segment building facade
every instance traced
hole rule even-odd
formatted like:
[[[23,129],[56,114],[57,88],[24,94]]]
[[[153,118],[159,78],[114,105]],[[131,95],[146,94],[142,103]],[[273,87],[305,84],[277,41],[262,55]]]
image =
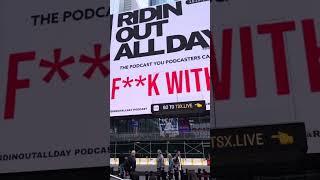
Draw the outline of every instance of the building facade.
[[[149,0],[149,5],[152,6],[165,3],[171,3],[176,1],[178,0]]]
[[[149,6],[152,6],[167,3],[172,3],[178,0],[111,0],[110,2],[111,14],[114,14],[132,10],[137,9],[145,8]]]
[[[128,11],[136,9],[139,9],[140,8],[138,2],[135,0],[121,0],[119,6],[119,11],[122,12]]]
[[[111,14],[114,14],[123,12],[132,10],[142,8],[140,4],[139,5],[138,0],[112,0],[110,5],[111,9]]]

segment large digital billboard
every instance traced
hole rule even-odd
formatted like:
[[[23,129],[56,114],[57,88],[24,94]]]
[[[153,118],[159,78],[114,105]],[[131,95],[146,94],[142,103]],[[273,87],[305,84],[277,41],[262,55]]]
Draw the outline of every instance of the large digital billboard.
[[[215,113],[211,112],[211,128],[219,128],[273,124],[283,124],[297,122],[304,122],[307,132],[309,153],[320,153],[320,123],[319,119],[320,91],[320,64],[319,57],[320,25],[320,12],[315,8],[320,2],[316,0],[305,2],[297,0],[286,0],[282,1],[272,0],[256,1],[244,0],[240,1],[220,2],[212,1],[212,14],[211,25],[213,30],[214,48],[216,56],[211,65],[214,82]],[[297,11],[297,7],[303,7]],[[242,12],[253,12],[248,14]]]
[[[193,101],[205,101],[208,111],[210,107],[210,27],[210,6],[209,1],[203,1],[201,2],[184,0],[175,2],[117,14],[113,15],[110,56],[110,67],[111,71],[110,76],[110,110],[111,116],[121,116],[145,114],[151,114],[151,104]]]
[[[109,58],[110,30],[111,23],[109,13],[109,1],[52,1],[32,0],[28,1],[10,0],[2,0],[0,4],[0,111],[0,174],[6,173],[100,167],[109,166],[109,153],[108,149],[110,140],[106,130],[109,129],[109,104],[106,98],[109,94],[109,67],[108,62]]]

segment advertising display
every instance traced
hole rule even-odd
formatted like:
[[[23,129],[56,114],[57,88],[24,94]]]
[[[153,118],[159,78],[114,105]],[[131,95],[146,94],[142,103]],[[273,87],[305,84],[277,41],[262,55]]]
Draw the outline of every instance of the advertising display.
[[[176,3],[164,4],[118,14],[114,14],[113,20],[110,55],[110,66],[111,70],[110,77],[110,109],[111,116],[122,116],[144,114],[151,114],[151,104],[170,103],[192,101],[205,101],[208,111],[210,108],[210,71],[209,67],[210,63],[210,1],[195,2],[187,1],[177,1]]]
[[[307,146],[305,133],[305,128],[304,123],[292,123],[288,124],[277,124],[261,126],[253,126],[233,128],[225,128],[219,129],[219,128],[211,130],[212,137],[210,138],[212,147],[215,153],[225,153],[229,155],[233,153],[262,152],[271,154],[278,151],[284,151],[284,150],[288,152],[292,150],[296,151],[305,152],[307,151]]]
[[[320,13],[317,8],[320,2],[316,0],[305,1],[293,0],[286,0],[280,1],[272,0],[256,1],[248,0],[240,1],[231,0],[227,1],[211,1],[211,25],[213,32],[212,62],[211,67],[214,84],[214,101],[215,111],[211,113],[211,128],[221,128],[299,122],[304,122],[308,139],[308,153],[320,153],[320,123],[319,119],[320,93],[320,42]]]
[[[206,110],[206,102],[204,101],[189,101],[187,102],[170,103],[158,104],[152,104],[151,106],[151,110],[152,114],[156,116],[175,115],[184,114],[182,115],[195,114],[200,114],[205,112]]]
[[[217,128],[211,130],[211,151],[213,155],[213,164],[210,169],[210,171],[214,177],[224,177],[230,175],[230,170],[234,176],[235,175],[239,176],[244,175],[248,172],[248,168],[254,175],[260,175],[270,173],[284,173],[293,168],[295,173],[304,162],[307,150],[307,141],[304,123],[290,123],[288,124],[277,124],[258,126],[252,126],[229,128]]]
[[[81,168],[102,167],[109,166],[109,137],[108,133],[109,125],[109,79],[109,67],[108,63],[109,57],[110,30],[109,1],[78,1],[74,0],[66,1],[54,1],[32,0],[25,1],[11,0],[2,0],[0,4],[0,110],[0,173],[37,171]]]
[[[185,118],[179,118],[179,125],[178,123],[179,127],[179,132],[182,133],[187,133],[191,131],[190,124],[189,120]]]
[[[173,137],[179,135],[178,118],[159,118],[159,122],[160,136],[166,137],[165,136]]]

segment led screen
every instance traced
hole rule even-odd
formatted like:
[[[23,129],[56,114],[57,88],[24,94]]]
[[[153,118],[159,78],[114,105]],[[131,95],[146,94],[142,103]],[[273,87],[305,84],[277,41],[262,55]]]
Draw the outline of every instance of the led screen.
[[[151,104],[206,100],[207,110],[210,109],[210,29],[210,10],[209,1],[198,2],[194,1],[178,1],[174,3],[160,5],[113,15],[113,23],[111,40],[110,59],[110,67],[111,71],[110,76],[110,110],[111,116],[121,116],[147,114],[151,114]]]

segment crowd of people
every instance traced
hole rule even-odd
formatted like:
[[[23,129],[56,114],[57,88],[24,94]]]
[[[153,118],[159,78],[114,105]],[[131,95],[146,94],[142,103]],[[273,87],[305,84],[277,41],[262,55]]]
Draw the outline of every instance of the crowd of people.
[[[129,156],[124,156],[122,153],[119,157],[119,174],[121,178],[123,178],[129,176],[130,176],[130,179],[138,179],[134,176],[136,176],[135,172],[136,166],[136,161],[135,154],[136,154],[135,150],[132,150]]]
[[[180,151],[177,151],[176,155],[174,157],[169,153],[167,153],[168,165],[167,173],[168,177],[169,180],[173,179],[174,176],[176,178],[174,179],[179,179],[179,173],[180,173],[182,169],[181,160],[181,156]],[[160,176],[163,176],[165,173],[165,168],[164,157],[160,149],[156,152],[158,153],[157,160],[157,173],[162,175]],[[152,175],[151,173],[150,178]]]
[[[150,176],[149,180],[155,180],[156,178],[156,174],[161,176],[162,177],[166,176],[169,180],[173,179],[177,180],[179,179],[181,170],[182,170],[181,157],[180,151],[176,152],[175,156],[173,156],[169,153],[167,153],[167,157],[169,165],[166,174],[165,163],[165,159],[163,154],[161,150],[156,151],[158,154],[156,162],[157,172],[150,172]],[[134,180],[139,179],[139,178],[136,172],[136,156],[135,158],[136,153],[135,150],[132,150],[129,156],[124,156],[122,153],[119,157],[119,175],[121,178],[130,177],[130,179]]]

